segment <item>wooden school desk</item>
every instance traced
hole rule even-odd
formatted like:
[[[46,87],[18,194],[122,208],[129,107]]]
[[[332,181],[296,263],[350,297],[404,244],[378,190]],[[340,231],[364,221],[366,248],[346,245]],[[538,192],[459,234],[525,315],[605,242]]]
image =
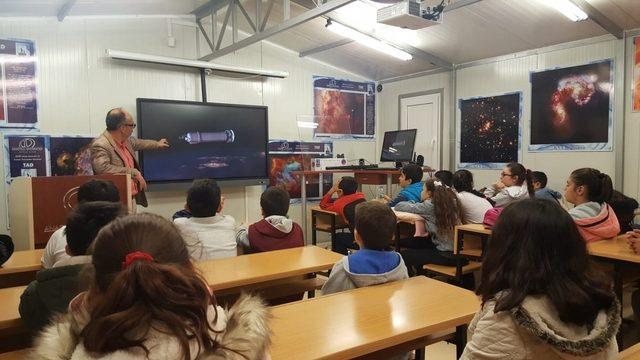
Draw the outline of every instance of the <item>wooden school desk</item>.
[[[352,290],[279,306],[272,308],[271,330],[273,335],[270,352],[272,360],[289,359],[349,359],[393,348],[400,353],[413,350],[428,342],[429,337],[456,328],[457,351],[459,356],[466,345],[466,327],[480,307],[480,300],[470,291],[429,278],[418,276],[406,280]]]
[[[8,351],[23,347],[29,346],[30,336],[27,329],[22,322],[18,309],[21,295],[27,286],[17,286],[19,287],[4,288],[0,290],[0,352]]]
[[[41,260],[45,249],[37,249],[33,250],[15,251],[6,263],[0,266],[0,288],[22,285],[25,285],[35,279],[35,273],[42,269]]]
[[[622,268],[626,265],[636,265],[640,264],[640,255],[635,254],[630,248],[626,242],[626,235],[620,235],[613,239],[604,240],[588,243],[587,247],[590,255],[613,264],[614,268],[614,290],[622,305]]]
[[[197,267],[199,268],[215,294],[226,293],[237,293],[244,289],[249,289],[274,285],[285,282],[292,278],[307,275],[313,276],[317,272],[331,269],[336,262],[342,259],[343,255],[315,246],[302,247],[252,254],[244,255],[235,257],[198,262]]]

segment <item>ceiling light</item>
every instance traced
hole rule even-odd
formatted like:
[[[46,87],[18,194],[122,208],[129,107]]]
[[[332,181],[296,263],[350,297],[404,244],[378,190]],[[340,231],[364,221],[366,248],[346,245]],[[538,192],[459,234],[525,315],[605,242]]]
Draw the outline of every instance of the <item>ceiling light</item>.
[[[376,39],[361,32],[335,22],[328,20],[326,26],[330,30],[337,34],[351,39],[374,50],[378,51],[402,60],[407,61],[413,59],[412,55],[406,52],[388,44],[380,40]]]
[[[571,1],[569,0],[541,0],[544,4],[555,9],[571,20],[575,22],[585,20],[588,18],[588,15],[580,8]]]

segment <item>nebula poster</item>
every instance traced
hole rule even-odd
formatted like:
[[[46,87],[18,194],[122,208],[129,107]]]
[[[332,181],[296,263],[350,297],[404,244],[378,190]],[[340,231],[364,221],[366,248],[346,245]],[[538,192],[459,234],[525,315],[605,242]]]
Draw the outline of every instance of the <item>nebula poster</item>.
[[[505,164],[519,159],[520,147],[521,92],[504,95],[460,100],[459,104],[460,114],[460,124],[459,161],[458,168],[478,168],[497,169],[502,168]]]
[[[51,176],[74,175],[93,175],[93,171],[90,150],[90,145],[94,137],[78,137],[72,136],[56,137],[52,136],[49,142]]]
[[[268,145],[269,182],[269,186],[279,186],[286,190],[289,194],[292,203],[298,203],[302,193],[301,186],[301,176],[293,174],[292,172],[305,170],[312,170],[312,160],[315,158],[331,158],[333,154],[333,147],[332,143],[320,142],[291,142],[283,140],[271,140]],[[329,190],[334,182],[331,174],[325,174],[320,182],[320,175],[306,175],[306,193],[307,199],[317,199],[321,197],[323,193]]]
[[[0,38],[0,127],[15,128],[36,128],[38,120],[37,116],[36,69],[37,60],[34,41],[27,40]]]
[[[316,137],[324,137],[352,139],[373,138],[375,134],[375,82],[358,82],[346,80],[341,80],[329,77],[314,76],[313,82],[314,90],[314,124]]]
[[[636,112],[640,111],[640,37],[634,37],[634,47],[633,80],[632,111]]]
[[[613,65],[611,59],[601,62],[571,67],[531,73],[530,79],[532,88],[531,113],[531,139],[528,151],[612,151],[612,131]]]

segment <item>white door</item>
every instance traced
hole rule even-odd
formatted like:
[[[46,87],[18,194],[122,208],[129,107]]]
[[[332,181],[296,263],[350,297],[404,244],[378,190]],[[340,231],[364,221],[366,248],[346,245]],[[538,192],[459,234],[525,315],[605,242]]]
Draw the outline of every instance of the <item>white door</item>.
[[[429,166],[434,169],[441,169],[440,156],[440,145],[442,140],[440,137],[440,117],[441,93],[422,95],[411,97],[401,98],[400,105],[400,129],[417,129],[417,136],[415,146],[415,154],[424,156],[424,165]]]

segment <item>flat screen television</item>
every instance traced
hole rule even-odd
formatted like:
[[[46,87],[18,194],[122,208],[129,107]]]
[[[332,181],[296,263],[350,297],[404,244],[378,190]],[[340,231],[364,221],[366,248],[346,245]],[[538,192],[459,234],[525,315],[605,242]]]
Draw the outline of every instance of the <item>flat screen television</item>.
[[[417,129],[409,129],[410,130],[387,131],[384,135],[380,161],[383,162],[390,162],[413,161],[413,155]]]
[[[268,182],[267,154],[268,138],[268,109],[264,106],[255,106],[137,98],[137,109],[138,136],[143,139],[158,139],[165,138],[171,143],[168,149],[140,152],[140,162],[144,178],[149,184],[188,183],[195,179],[204,178],[211,178],[225,183],[234,182],[239,185],[263,184]]]

